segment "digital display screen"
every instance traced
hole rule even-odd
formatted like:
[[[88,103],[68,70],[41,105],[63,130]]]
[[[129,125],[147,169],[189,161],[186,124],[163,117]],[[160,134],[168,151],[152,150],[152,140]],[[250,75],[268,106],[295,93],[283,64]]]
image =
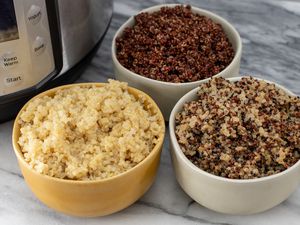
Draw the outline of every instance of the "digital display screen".
[[[18,29],[14,7],[13,0],[0,0],[0,43],[12,40],[18,39],[19,37]]]

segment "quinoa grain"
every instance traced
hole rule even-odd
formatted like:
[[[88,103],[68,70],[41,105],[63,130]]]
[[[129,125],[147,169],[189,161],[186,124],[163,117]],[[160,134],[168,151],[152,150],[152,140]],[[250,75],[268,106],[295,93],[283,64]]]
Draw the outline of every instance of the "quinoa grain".
[[[191,162],[200,168],[215,175],[235,179],[246,179],[257,178],[267,176],[281,172],[295,164],[300,158],[300,98],[288,95],[283,91],[272,84],[249,77],[245,77],[238,81],[232,83],[222,78],[213,78],[208,82],[200,85],[198,93],[198,99],[194,101],[188,102],[184,105],[183,111],[176,115],[176,136],[182,151]]]
[[[114,176],[124,172],[135,166],[146,158],[157,143],[163,129],[161,120],[157,111],[152,110],[151,106],[146,104],[143,96],[136,97],[128,92],[127,84],[109,79],[109,83],[102,87],[88,85],[71,87],[59,90],[52,96],[44,96],[34,99],[22,112],[20,116],[20,136],[18,141],[25,159],[31,168],[40,173],[58,178],[77,180],[98,180]]]
[[[181,6],[171,7],[162,7],[159,11],[151,13],[144,12],[135,16],[135,23],[133,27],[127,27],[122,36],[116,39],[116,49],[118,61],[126,68],[140,75],[153,79],[162,81],[178,83],[198,81],[212,76],[220,72],[229,65],[234,56],[234,51],[229,41],[220,24],[213,22],[210,18],[192,13],[191,6]]]

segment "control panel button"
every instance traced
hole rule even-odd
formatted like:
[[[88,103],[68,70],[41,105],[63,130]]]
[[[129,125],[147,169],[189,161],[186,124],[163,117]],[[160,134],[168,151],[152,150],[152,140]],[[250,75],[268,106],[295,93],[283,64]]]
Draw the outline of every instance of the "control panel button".
[[[20,84],[23,80],[23,78],[19,75],[10,75],[12,76],[8,76],[4,77],[4,84],[8,87],[16,86],[16,85]]]
[[[0,61],[3,68],[12,68],[19,64],[19,60],[17,56],[14,52],[8,52],[4,53],[0,58]]]
[[[39,36],[38,35],[33,43],[33,51],[35,55],[39,55],[44,52],[44,51],[46,47],[45,39]]]
[[[32,5],[29,9],[27,15],[27,17],[28,21],[34,25],[38,23],[41,19],[42,14],[41,9],[41,7],[36,5]]]

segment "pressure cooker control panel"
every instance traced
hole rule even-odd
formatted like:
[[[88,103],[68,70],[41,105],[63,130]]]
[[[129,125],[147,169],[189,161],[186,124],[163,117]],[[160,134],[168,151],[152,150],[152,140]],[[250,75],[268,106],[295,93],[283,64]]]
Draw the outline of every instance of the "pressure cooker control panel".
[[[0,69],[0,96],[2,96],[22,90],[33,86],[37,84],[49,75],[55,68],[50,35],[47,12],[45,2],[44,0],[9,0],[5,1],[0,1]]]

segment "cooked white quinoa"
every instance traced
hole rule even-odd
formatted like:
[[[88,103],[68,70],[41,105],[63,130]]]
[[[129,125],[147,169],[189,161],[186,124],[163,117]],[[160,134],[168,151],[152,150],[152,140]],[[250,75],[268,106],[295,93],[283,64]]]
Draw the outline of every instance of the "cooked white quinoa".
[[[157,143],[163,127],[157,112],[144,103],[145,99],[141,96],[137,99],[127,91],[127,84],[109,79],[109,83],[103,87],[89,86],[77,86],[59,90],[52,97],[48,96],[39,97],[30,102],[20,116],[19,124],[21,133],[18,141],[27,163],[39,173],[59,178],[78,180],[93,180],[111,177],[126,171],[141,162],[151,151]]]

